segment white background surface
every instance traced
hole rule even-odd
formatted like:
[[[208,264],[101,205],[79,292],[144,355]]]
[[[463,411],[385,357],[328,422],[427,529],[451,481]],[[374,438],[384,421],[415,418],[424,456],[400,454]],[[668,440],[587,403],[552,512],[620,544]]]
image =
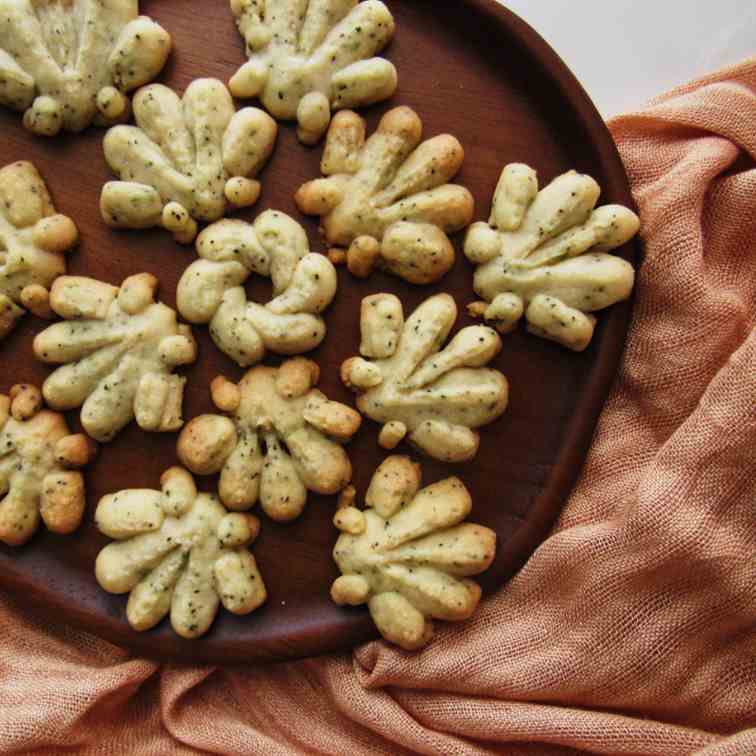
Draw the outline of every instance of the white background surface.
[[[605,118],[640,107],[650,98],[677,85],[756,53],[756,0],[499,0],[539,32],[574,72]]]

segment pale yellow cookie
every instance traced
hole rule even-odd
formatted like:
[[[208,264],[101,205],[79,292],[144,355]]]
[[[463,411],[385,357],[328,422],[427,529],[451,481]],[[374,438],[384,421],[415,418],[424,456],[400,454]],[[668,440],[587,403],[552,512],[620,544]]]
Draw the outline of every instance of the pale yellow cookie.
[[[126,278],[119,288],[87,277],[65,276],[58,278],[52,288],[50,301],[53,311],[65,320],[50,326],[34,339],[34,355],[45,363],[65,363],[54,371],[43,384],[43,393],[50,406],[60,410],[68,410],[81,406],[81,422],[88,434],[99,441],[109,441],[134,418],[142,429],[150,431],[173,431],[183,426],[182,403],[185,378],[173,374],[174,367],[195,361],[197,352],[190,328],[177,322],[175,310],[154,301],[158,281],[151,274],[143,273]]]
[[[288,355],[303,353],[317,347],[326,336],[326,325],[320,314],[331,302],[337,289],[337,273],[326,256],[309,252],[308,240],[303,228],[286,214],[268,209],[251,224],[238,220],[224,219],[206,228],[198,237],[196,246],[199,259],[190,265],[180,279],[177,292],[177,306],[182,316],[191,323],[209,323],[211,336],[218,347],[242,367],[258,363],[268,351]],[[271,278],[273,285],[273,298],[264,305],[248,301],[243,285],[251,273]]]
[[[278,0],[274,3],[263,0],[231,0],[230,5],[239,30],[245,41],[249,59],[230,80],[229,86],[234,96],[240,98],[257,97],[275,118],[299,122],[298,136],[303,143],[312,144],[319,140],[328,127],[332,110],[365,106],[391,97],[397,86],[397,71],[389,61],[375,56],[393,37],[395,21],[385,4],[376,0],[308,0]]]
[[[505,411],[508,400],[508,382],[499,371],[485,367],[501,350],[501,339],[493,329],[481,326],[469,326],[460,330],[446,347],[442,348],[457,318],[457,309],[453,298],[445,293],[426,299],[405,322],[401,302],[393,295],[384,293],[363,298],[361,310],[361,357],[350,358],[341,367],[342,382],[358,392],[357,406],[363,414],[384,425],[379,436],[380,445],[391,450],[406,436],[408,441],[431,457],[448,462],[465,462],[477,455],[479,436],[475,429],[493,422]]]
[[[557,342],[575,351],[583,351],[591,341],[596,321],[593,313],[629,297],[634,283],[634,270],[627,261],[606,253],[626,243],[638,232],[640,221],[631,210],[619,205],[596,206],[600,193],[599,185],[590,177],[570,170],[539,191],[536,172],[524,164],[511,164],[504,167],[495,192],[489,221],[475,223],[468,229],[464,250],[466,255],[477,267],[474,278],[474,291],[486,301],[470,304],[470,314],[482,317],[502,333],[510,332],[524,315],[531,333]]]
[[[275,144],[277,125],[269,115],[256,107],[236,111],[230,94],[222,81],[206,78],[194,80],[181,98],[171,89],[159,83],[144,87],[135,94],[133,103],[136,126],[122,125],[111,128],[105,136],[103,146],[106,161],[119,180],[106,183],[101,194],[100,209],[103,220],[110,226],[120,228],[142,228],[161,226],[172,232],[178,242],[191,243],[197,234],[197,221],[215,222],[233,208],[250,206],[257,201],[262,187],[255,177],[267,161]]]
[[[124,95],[156,77],[163,67],[171,48],[171,38],[164,29],[147,17],[138,15],[139,9],[137,0],[0,0],[0,104],[24,112],[23,125],[37,135],[52,136],[63,130],[80,131],[90,124],[107,125],[129,118],[129,103]]]
[[[422,121],[409,107],[397,107],[383,116],[375,133],[366,142],[364,121],[354,112],[345,111],[333,117],[320,167],[326,178],[313,180],[301,186],[294,197],[303,213],[321,216],[323,230],[329,244],[348,248],[346,260],[349,269],[355,276],[366,277],[376,266],[415,284],[426,284],[439,280],[454,264],[454,249],[447,235],[466,227],[473,218],[474,202],[469,190],[447,182],[460,170],[465,152],[455,136],[442,134],[422,142]]]
[[[494,559],[497,535],[487,527],[463,522],[473,508],[470,494],[458,478],[453,477],[422,488],[420,467],[407,457],[390,456],[375,471],[366,496],[366,510],[349,507],[338,509],[333,522],[342,532],[334,548],[333,556],[342,574],[332,585],[331,595],[335,603],[353,605],[367,604],[376,626],[385,639],[407,650],[415,650],[426,645],[433,636],[433,620],[460,621],[469,618],[479,604],[481,589],[470,577],[485,571]]]
[[[30,162],[20,161],[0,168],[0,339],[4,338],[15,326],[19,318],[28,310],[39,317],[48,318],[53,316],[49,304],[49,289],[55,279],[66,271],[65,254],[78,240],[78,231],[70,217],[57,213],[45,184],[35,167]]]
[[[48,529],[54,533],[67,534],[77,529],[82,519],[85,505],[85,495],[83,475],[72,469],[84,466],[94,454],[96,447],[82,434],[71,435],[65,420],[61,414],[44,409],[42,395],[37,388],[27,384],[19,384],[12,387],[8,396],[0,395],[0,540],[9,545],[21,545],[30,539],[38,527],[40,518]]]
[[[129,624],[137,631],[145,631],[157,625],[170,611],[171,626],[179,636],[191,639],[205,634],[215,618],[220,604],[236,615],[247,615],[266,601],[267,592],[254,558],[246,546],[256,539],[260,523],[253,515],[227,512],[214,494],[198,493],[192,475],[176,466],[166,471],[161,478],[161,490],[131,489],[104,496],[97,506],[95,521],[101,533],[118,541],[105,546],[98,554],[95,565],[95,575],[101,587],[112,594],[130,593],[126,613]]]
[[[219,493],[224,505],[235,510],[247,510],[259,500],[264,511],[274,520],[289,521],[299,516],[305,507],[308,490],[321,494],[336,494],[348,484],[351,478],[351,463],[341,444],[348,442],[358,429],[361,421],[359,413],[340,403],[328,400],[324,394],[314,388],[319,376],[317,364],[303,358],[292,358],[277,368],[258,366],[247,372],[238,385],[222,377],[215,378],[211,386],[213,400],[217,407],[230,415],[203,415],[191,420],[181,432],[177,448],[182,463],[196,474],[206,475],[220,472]]]

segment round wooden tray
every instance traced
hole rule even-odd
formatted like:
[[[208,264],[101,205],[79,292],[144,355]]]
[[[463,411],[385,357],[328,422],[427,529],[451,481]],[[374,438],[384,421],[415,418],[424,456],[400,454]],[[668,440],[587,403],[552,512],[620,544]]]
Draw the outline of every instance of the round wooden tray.
[[[458,137],[467,152],[464,167],[455,180],[471,189],[476,201],[475,219],[486,218],[499,172],[506,162],[521,161],[535,166],[543,183],[571,167],[590,174],[604,187],[602,200],[632,205],[624,170],[609,134],[587,95],[560,59],[532,29],[493,0],[447,2],[388,2],[396,18],[397,36],[385,53],[400,71],[396,97],[365,112],[371,131],[384,111],[401,103],[415,108],[423,120],[425,137],[448,131]],[[127,487],[157,487],[161,473],[176,462],[174,434],[146,434],[132,424],[111,443],[103,446],[87,474],[88,509],[84,526],[73,536],[58,537],[41,530],[25,548],[0,548],[0,585],[40,611],[148,656],[201,663],[234,663],[303,657],[351,647],[377,635],[366,610],[338,608],[329,599],[329,588],[337,573],[330,554],[337,535],[331,523],[335,498],[310,496],[304,515],[292,524],[278,526],[263,516],[263,530],[253,549],[269,590],[268,604],[244,618],[221,611],[207,636],[193,642],[177,638],[167,620],[147,633],[134,633],[124,620],[125,598],[100,591],[93,576],[94,557],[106,541],[92,525],[92,512],[102,494]],[[545,538],[577,476],[620,358],[631,307],[625,302],[601,314],[593,344],[581,355],[518,331],[504,338],[504,349],[494,364],[511,379],[511,405],[501,420],[482,430],[481,450],[474,461],[456,467],[423,460],[425,483],[458,474],[473,493],[473,520],[494,528],[498,534],[497,557],[480,582],[488,593],[511,577]],[[177,246],[165,231],[111,231],[99,219],[98,202],[101,185],[110,178],[101,150],[102,129],[45,140],[25,132],[17,114],[0,109],[0,166],[18,159],[33,160],[47,182],[59,210],[75,218],[81,232],[82,244],[69,258],[69,271],[117,283],[130,274],[147,270],[159,277],[161,299],[174,307],[177,279],[195,257],[193,249]],[[181,91],[196,77],[211,76],[227,81],[245,56],[226,0],[205,0],[200,6],[187,0],[143,0],[140,7],[172,33],[175,50],[160,80]],[[354,398],[339,382],[338,366],[357,351],[359,302],[365,295],[385,290],[399,295],[408,312],[431,294],[449,290],[460,307],[457,329],[470,323],[463,306],[472,300],[472,267],[461,255],[459,234],[455,269],[435,286],[414,287],[379,273],[362,282],[340,269],[338,294],[326,317],[329,331],[324,343],[312,356],[321,364],[321,387],[331,398],[352,404]],[[263,194],[257,206],[237,215],[250,220],[267,207],[291,214],[306,228],[314,251],[326,250],[315,220],[299,215],[291,197],[301,183],[319,175],[320,146],[308,149],[298,144],[292,125],[282,125],[274,155],[262,174]],[[211,343],[205,328],[194,328],[201,349],[198,363],[187,370],[186,418],[212,410],[208,383],[219,373],[236,380],[244,373]],[[29,316],[0,347],[0,392],[21,381],[41,383],[49,371],[32,357],[32,338],[46,324]],[[360,497],[385,453],[377,445],[377,424],[367,420],[348,448]],[[251,281],[250,295],[267,298],[265,282]],[[637,262],[638,247],[630,244],[622,253]],[[215,479],[198,479],[203,490],[214,490]],[[79,430],[78,412],[71,412],[70,425]]]

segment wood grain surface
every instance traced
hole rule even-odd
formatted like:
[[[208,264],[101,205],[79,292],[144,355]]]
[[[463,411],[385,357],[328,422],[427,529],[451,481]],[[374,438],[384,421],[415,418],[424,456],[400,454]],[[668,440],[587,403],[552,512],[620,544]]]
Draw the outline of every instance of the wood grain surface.
[[[61,538],[41,530],[25,548],[0,548],[0,585],[50,620],[71,623],[147,656],[203,663],[240,663],[303,657],[350,647],[377,635],[366,610],[338,608],[329,599],[330,582],[338,575],[330,554],[337,535],[331,523],[336,499],[311,495],[304,515],[292,524],[278,525],[263,517],[262,534],[253,549],[269,590],[268,604],[245,618],[221,610],[210,632],[197,642],[178,639],[166,621],[142,635],[131,631],[124,618],[126,597],[110,596],[98,588],[93,575],[94,557],[107,540],[92,525],[93,508],[103,494],[127,487],[157,487],[161,473],[176,462],[176,434],[147,434],[133,424],[103,448],[87,472],[88,508],[85,523],[75,535]],[[397,22],[397,35],[385,53],[399,68],[399,88],[392,100],[365,111],[371,131],[384,111],[401,103],[415,108],[424,121],[424,137],[448,131],[459,138],[467,154],[457,181],[471,189],[476,201],[475,220],[486,218],[498,174],[505,163],[518,160],[535,166],[543,183],[571,167],[593,175],[604,189],[602,200],[632,205],[624,172],[608,132],[585,93],[558,57],[530,28],[492,0],[389,2]],[[481,448],[476,460],[457,467],[423,460],[425,483],[458,474],[473,493],[473,519],[498,532],[497,558],[480,582],[488,593],[511,577],[548,533],[578,474],[600,410],[617,369],[630,312],[629,302],[600,314],[596,335],[587,352],[577,354],[519,331],[504,338],[504,349],[494,363],[511,381],[510,407],[501,420],[483,430]],[[101,151],[102,129],[45,140],[24,132],[18,114],[0,110],[0,165],[19,159],[33,160],[46,180],[59,210],[76,220],[83,241],[69,259],[69,271],[117,283],[130,274],[148,270],[159,278],[161,299],[173,307],[178,278],[195,256],[193,247],[180,247],[163,231],[111,231],[101,222],[97,206],[101,187],[110,176]],[[226,0],[142,0],[141,9],[164,26],[173,37],[174,51],[160,80],[182,92],[193,78],[212,75],[226,81],[245,58]],[[353,404],[353,397],[337,379],[340,362],[357,353],[359,300],[370,293],[389,291],[401,297],[407,313],[431,294],[446,290],[453,294],[461,312],[456,328],[471,324],[463,306],[472,300],[472,267],[461,255],[461,233],[455,239],[459,257],[452,272],[435,286],[415,287],[380,273],[359,281],[340,269],[338,294],[326,317],[329,336],[312,356],[321,364],[321,388],[331,398]],[[301,183],[319,175],[320,146],[308,149],[297,142],[293,125],[282,125],[272,159],[260,176],[264,188],[258,205],[236,215],[249,220],[268,207],[291,214],[307,229],[313,251],[325,251],[316,220],[300,216],[291,197]],[[189,379],[185,403],[185,418],[213,410],[209,395],[209,381],[219,373],[236,380],[244,373],[212,344],[205,328],[195,328],[201,351],[197,364],[184,371]],[[46,323],[29,316],[0,347],[0,392],[21,381],[41,383],[50,371],[32,358],[32,339]],[[368,419],[348,448],[360,497],[385,453],[376,445],[378,426]],[[264,302],[270,295],[269,281],[249,280],[248,294]],[[638,246],[628,245],[622,253],[637,263]],[[214,490],[216,480],[199,479],[202,489]],[[78,412],[67,415],[73,428],[79,429]]]

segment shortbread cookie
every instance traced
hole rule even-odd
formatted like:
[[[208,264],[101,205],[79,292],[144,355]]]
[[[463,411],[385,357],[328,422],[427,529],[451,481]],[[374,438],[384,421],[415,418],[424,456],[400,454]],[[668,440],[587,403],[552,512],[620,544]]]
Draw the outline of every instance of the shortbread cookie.
[[[501,349],[501,339],[493,329],[482,326],[470,326],[459,331],[445,348],[441,349],[456,320],[457,310],[453,297],[442,293],[428,299],[417,308],[405,323],[401,302],[394,295],[382,293],[362,299],[360,353],[369,360],[358,357],[347,360],[341,367],[342,382],[359,393],[356,404],[362,413],[383,425],[378,439],[382,447],[392,450],[406,435],[409,442],[433,458],[449,462],[467,461],[476,455],[480,436],[474,429],[493,422],[505,411],[508,400],[508,382],[498,370],[484,368]]]
[[[53,284],[50,300],[52,310],[66,321],[54,324],[37,335],[34,341],[34,352],[37,358],[48,363],[68,363],[56,369],[43,384],[43,393],[49,405],[57,410],[69,410],[82,405],[81,422],[88,434],[99,441],[109,441],[135,417],[140,427],[148,431],[173,431],[182,427],[182,402],[185,378],[172,374],[174,367],[194,362],[197,352],[190,328],[177,322],[175,310],[154,301],[158,280],[150,274],[142,273],[125,279],[120,288],[86,277],[62,276]]]
[[[263,509],[273,520],[288,521],[299,516],[304,509],[308,490],[321,494],[335,494],[345,487],[351,479],[351,463],[341,444],[348,442],[358,429],[361,421],[360,415],[345,405],[332,401],[314,387],[320,373],[315,362],[302,358],[292,358],[277,368],[258,366],[247,372],[238,385],[220,376],[211,383],[213,403],[231,416],[203,415],[190,421],[180,434],[177,450],[182,463],[198,475],[220,473],[219,494],[224,504],[232,510],[247,510],[260,500]]]
[[[23,125],[37,135],[52,136],[62,130],[79,131],[94,122],[98,125],[109,125],[128,118],[129,106],[124,94],[149,82],[162,70],[171,48],[171,38],[164,29],[147,17],[138,15],[138,0],[0,0],[0,104],[24,112]]]
[[[407,457],[390,456],[376,470],[367,492],[365,511],[351,507],[339,508],[333,522],[342,532],[333,551],[334,558],[342,574],[333,584],[330,595],[337,604],[359,605],[366,603],[378,630],[385,639],[407,650],[415,650],[426,645],[433,636],[433,620],[460,621],[469,618],[479,603],[482,589],[468,577],[486,571],[495,556],[496,534],[487,527],[463,522],[470,513],[473,504],[469,493],[459,478],[453,477],[422,488],[420,467]]]
[[[161,491],[146,489],[131,489],[104,496],[99,503],[94,517],[101,533],[118,541],[103,548],[96,559],[95,572],[98,583],[108,592],[117,594],[130,593],[126,613],[129,624],[137,631],[145,631],[157,625],[169,612],[172,626],[177,634],[190,640],[207,632],[221,604],[229,611],[238,615],[247,615],[266,601],[266,589],[254,558],[246,546],[256,539],[260,522],[252,515],[227,512],[215,495],[197,492],[193,477],[181,468],[175,467],[166,471],[161,478]]]
[[[474,291],[486,301],[470,304],[470,314],[483,317],[502,333],[510,332],[524,315],[531,333],[557,342],[575,351],[583,351],[591,341],[596,321],[592,313],[629,297],[634,283],[634,270],[627,261],[605,253],[626,243],[637,233],[640,223],[634,212],[620,205],[595,206],[600,194],[600,187],[591,177],[571,171],[557,178],[539,192],[536,172],[525,164],[510,164],[504,168],[494,195],[489,223],[477,222],[468,230],[464,252],[477,267],[474,278]]]
[[[349,270],[356,276],[367,276],[376,266],[415,284],[426,284],[440,279],[454,263],[454,249],[447,235],[468,226],[475,208],[472,196],[464,187],[447,183],[460,169],[464,156],[463,148],[454,136],[442,134],[422,142],[422,122],[415,112],[406,107],[397,107],[383,116],[375,133],[365,142],[365,122],[351,110],[340,113],[331,122],[320,169],[326,177],[303,184],[294,196],[299,208],[306,214],[322,216],[322,225],[328,243],[347,248],[346,259]],[[339,260],[344,254],[333,249],[334,256]]]
[[[142,228],[164,226],[180,243],[191,243],[197,234],[197,221],[216,221],[231,208],[250,206],[257,201],[262,186],[254,178],[268,160],[276,140],[277,124],[263,111],[256,108],[245,108],[237,112],[227,88],[216,79],[198,79],[191,83],[181,98],[165,85],[155,84],[140,89],[134,96],[134,114],[137,126],[122,125],[109,129],[103,141],[106,162],[120,180],[105,184],[101,196],[101,215],[108,225],[119,228]]]
[[[257,96],[272,115],[279,119],[299,121],[298,137],[306,144],[315,144],[327,129],[333,109],[360,107],[392,97],[397,85],[397,75],[394,66],[386,60],[375,56],[393,37],[394,21],[387,7],[377,0],[278,0],[274,3],[263,0],[231,0],[231,7],[240,32],[244,38],[249,59],[230,80],[229,85],[234,97],[245,98]]]
[[[49,531],[60,534],[68,534],[77,529],[82,519],[85,505],[85,493],[83,475],[72,470],[86,465],[96,448],[83,434],[71,435],[63,415],[43,408],[42,396],[37,388],[26,384],[12,386],[9,396],[0,395],[0,540],[9,545],[21,545],[30,539],[38,527],[40,517]]]
[[[77,241],[78,233],[74,222],[65,215],[57,214],[44,181],[31,163],[20,161],[0,168],[0,341],[12,330],[27,309],[39,317],[48,318],[52,316],[49,304],[49,288],[54,280],[66,271],[65,254]]]
[[[242,367],[260,362],[267,350],[284,355],[300,354],[318,346],[326,335],[326,326],[320,314],[331,302],[337,289],[337,274],[331,262],[323,255],[310,253],[308,240],[303,228],[283,212],[267,210],[251,224],[238,220],[222,220],[205,229],[198,237],[196,247],[200,258],[188,267],[178,284],[177,305],[182,316],[191,323],[209,323],[211,336],[218,347]],[[272,279],[273,299],[264,305],[248,302],[243,283],[252,272]]]

